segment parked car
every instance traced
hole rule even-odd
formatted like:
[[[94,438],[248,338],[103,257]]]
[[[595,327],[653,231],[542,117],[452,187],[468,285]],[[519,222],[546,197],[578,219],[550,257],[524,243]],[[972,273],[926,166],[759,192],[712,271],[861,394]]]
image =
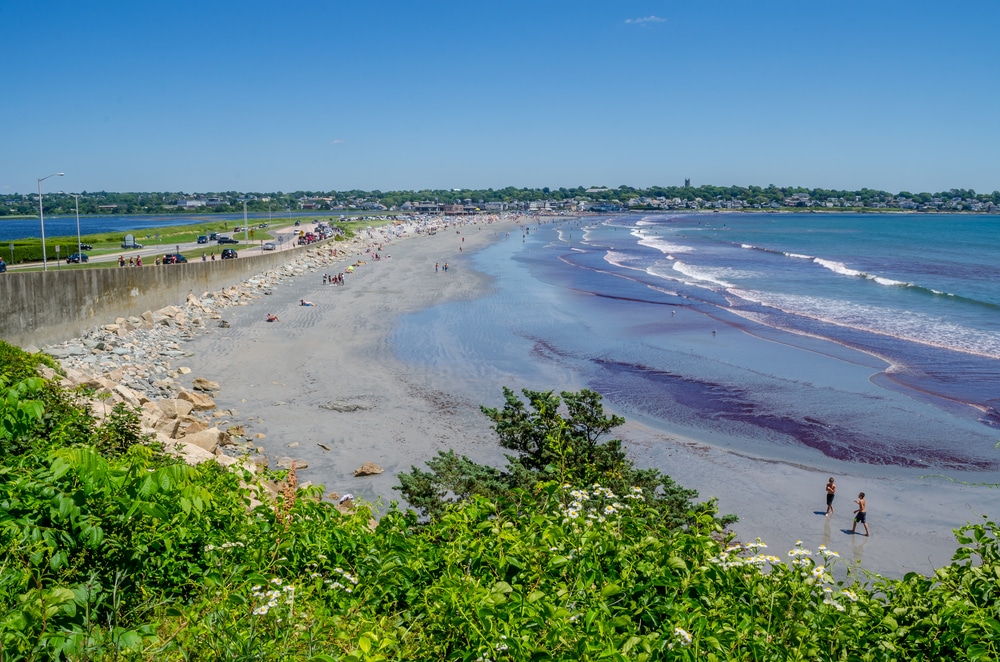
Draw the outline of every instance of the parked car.
[[[238,257],[236,250],[227,248],[222,250],[221,255],[221,259],[234,259]]]
[[[93,246],[88,244],[81,244],[79,247],[81,251],[84,251],[93,250]]]
[[[265,251],[271,251],[276,250],[276,245],[272,242],[268,242],[263,244],[262,249]]]
[[[209,240],[208,236],[204,235],[200,235],[202,236],[198,236],[197,241],[198,244],[206,244]]]
[[[170,264],[185,263],[188,261],[186,257],[181,254],[177,253],[170,254],[165,254],[162,261],[162,264]]]
[[[239,241],[230,237],[222,236],[217,237],[217,244],[238,244]]]
[[[85,263],[89,261],[89,257],[84,253],[73,253],[66,258],[67,263]]]

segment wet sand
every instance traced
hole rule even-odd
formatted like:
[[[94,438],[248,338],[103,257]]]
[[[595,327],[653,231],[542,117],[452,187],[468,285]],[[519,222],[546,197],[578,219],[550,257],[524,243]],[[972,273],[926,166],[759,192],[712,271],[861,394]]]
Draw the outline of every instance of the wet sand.
[[[226,311],[229,329],[214,329],[186,346],[195,352],[190,378],[205,377],[223,385],[216,399],[220,408],[236,408],[249,436],[265,434],[257,443],[272,460],[288,456],[308,463],[299,480],[325,484],[326,489],[372,501],[398,499],[396,473],[422,464],[440,450],[452,449],[479,462],[503,463],[503,454],[479,409],[480,402],[464,384],[493,373],[470,365],[466,374],[406,364],[393,355],[394,331],[401,316],[447,301],[470,300],[491,292],[493,281],[468,266],[472,252],[517,227],[510,223],[471,225],[385,244],[383,252],[393,258],[360,265],[342,287],[323,285],[320,270],[284,282],[255,304]],[[779,557],[800,538],[808,548],[824,544],[841,554],[840,570],[853,563],[891,577],[914,571],[925,573],[948,562],[956,546],[951,529],[1000,506],[1000,491],[922,477],[921,470],[898,467],[844,467],[835,476],[839,487],[833,517],[825,517],[824,485],[830,474],[799,458],[792,462],[759,457],[631,422],[617,432],[640,466],[655,466],[705,497],[718,497],[720,511],[742,517],[733,530],[744,540],[761,537]],[[871,538],[849,534],[854,499],[860,489],[868,492]],[[352,471],[368,460],[381,465],[386,473],[355,479]],[[488,383],[499,405],[501,385],[517,389],[526,384]],[[560,390],[581,388],[568,374],[565,382],[546,387]],[[267,312],[277,314],[281,322],[265,323]],[[316,306],[298,306],[301,298],[315,302]],[[433,269],[448,262],[449,272]],[[422,342],[418,336],[404,342]]]

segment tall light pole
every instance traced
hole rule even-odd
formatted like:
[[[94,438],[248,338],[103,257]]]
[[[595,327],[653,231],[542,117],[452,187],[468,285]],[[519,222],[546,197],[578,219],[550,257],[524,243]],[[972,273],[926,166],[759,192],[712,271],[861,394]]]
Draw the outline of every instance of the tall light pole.
[[[248,233],[249,231],[247,217],[247,204],[245,196],[243,201],[244,215],[244,225],[245,239],[245,243],[249,243]]]
[[[80,228],[79,211],[79,194],[67,193],[75,198],[76,218],[76,223],[78,238],[78,256],[80,256],[80,262],[82,265],[82,245]]]
[[[53,176],[64,176],[63,172],[51,174],[45,177],[37,178],[39,202],[41,232],[43,256],[43,271],[47,271],[47,258],[45,242],[44,217],[43,210],[43,205],[41,189],[41,182]]]

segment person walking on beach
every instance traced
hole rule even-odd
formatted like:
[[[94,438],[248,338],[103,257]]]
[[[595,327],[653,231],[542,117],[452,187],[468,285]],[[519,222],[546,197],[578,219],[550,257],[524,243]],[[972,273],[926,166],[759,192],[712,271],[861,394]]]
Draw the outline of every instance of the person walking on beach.
[[[826,498],[827,508],[826,515],[828,516],[834,513],[834,509],[832,505],[835,496],[836,488],[835,482],[833,477],[830,477],[826,486]]]
[[[864,536],[869,536],[870,534],[866,521],[866,504],[865,493],[861,492],[858,497],[859,498],[853,501],[858,505],[858,509],[854,511],[856,513],[854,523],[850,532],[854,535],[857,524],[860,523],[864,526],[865,532]]]
[[[439,269],[439,263],[435,263],[435,272],[437,273]]]

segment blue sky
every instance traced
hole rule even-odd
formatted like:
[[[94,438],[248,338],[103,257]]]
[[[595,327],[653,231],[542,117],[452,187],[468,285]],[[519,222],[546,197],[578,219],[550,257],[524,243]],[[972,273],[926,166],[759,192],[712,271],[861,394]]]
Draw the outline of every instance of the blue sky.
[[[1000,188],[1000,1],[939,2],[878,0],[832,2],[747,0],[627,1],[357,1],[327,0],[156,2],[10,0],[0,3],[4,91],[0,97],[0,193],[33,192],[38,178],[59,170],[66,173],[50,191],[251,191],[592,186],[702,184],[934,191],[965,187],[988,193]]]

